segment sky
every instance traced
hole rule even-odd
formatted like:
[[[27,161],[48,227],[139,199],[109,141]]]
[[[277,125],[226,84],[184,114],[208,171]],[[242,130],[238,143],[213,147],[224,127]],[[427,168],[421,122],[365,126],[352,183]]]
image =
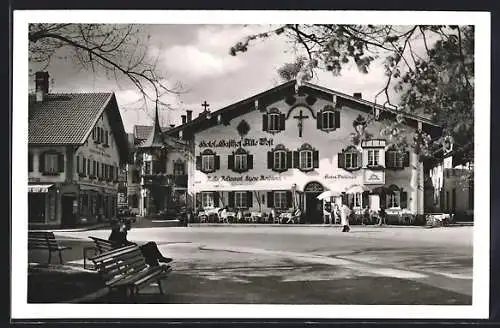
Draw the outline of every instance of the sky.
[[[209,110],[214,111],[271,88],[281,83],[275,70],[286,62],[291,62],[298,53],[285,37],[277,36],[253,43],[247,52],[232,57],[229,53],[229,48],[246,36],[270,29],[271,25],[203,25],[179,24],[177,25],[140,25],[141,32],[150,36],[147,43],[149,55],[158,57],[158,69],[164,73],[170,86],[174,86],[178,82],[182,83],[181,94],[170,94],[161,99],[170,104],[171,109],[160,110],[160,121],[163,126],[180,124],[182,115],[188,109],[193,110],[193,118],[202,110],[201,104],[206,100],[210,105]],[[50,89],[52,93],[89,92],[115,92],[126,131],[132,133],[134,125],[152,124],[154,110],[152,106],[144,106],[136,89],[125,79],[116,80],[101,73],[84,70],[73,61],[66,59],[58,59],[56,55],[47,68],[51,82]],[[349,94],[360,91],[364,99],[373,101],[376,94],[384,87],[386,80],[382,65],[378,63],[373,63],[369,74],[360,73],[356,67],[344,67],[341,76],[335,76],[325,71],[318,71],[317,75],[311,82],[331,89]],[[31,75],[40,68],[31,62],[29,66]],[[30,90],[34,89],[34,77],[30,75]]]

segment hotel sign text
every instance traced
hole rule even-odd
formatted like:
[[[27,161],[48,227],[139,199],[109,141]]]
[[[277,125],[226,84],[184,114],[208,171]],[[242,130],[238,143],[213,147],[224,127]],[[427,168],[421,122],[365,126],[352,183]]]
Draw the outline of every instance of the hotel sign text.
[[[198,146],[201,148],[233,148],[255,146],[273,146],[273,139],[263,138],[244,138],[240,140],[235,139],[219,140],[201,140]]]

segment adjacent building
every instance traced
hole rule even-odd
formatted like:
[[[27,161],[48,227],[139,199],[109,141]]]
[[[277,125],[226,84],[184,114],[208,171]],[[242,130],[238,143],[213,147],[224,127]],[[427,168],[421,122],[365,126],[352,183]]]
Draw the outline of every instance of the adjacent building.
[[[213,112],[206,110],[194,119],[183,119],[183,125],[166,130],[165,134],[187,142],[190,154],[179,159],[187,162],[187,198],[195,200],[188,205],[193,208],[211,208],[225,206],[236,209],[259,212],[279,211],[300,208],[309,223],[319,223],[323,221],[325,202],[316,197],[328,189],[338,196],[331,201],[340,202],[343,198],[359,210],[367,206],[375,211],[384,206],[388,212],[417,216],[424,213],[424,182],[428,174],[410,145],[405,149],[395,148],[390,138],[379,136],[385,119],[395,121],[397,113],[362,99],[362,94],[348,95],[309,83],[298,85],[295,81],[291,81]],[[410,142],[418,131],[424,131],[434,136],[440,134],[440,129],[428,119],[408,114],[404,118],[403,126],[398,133],[407,137]],[[356,141],[356,135],[372,135]]]
[[[28,172],[29,226],[68,227],[109,220],[115,214],[117,201],[117,191],[120,173],[129,156],[127,138],[114,93],[79,93],[59,94],[49,93],[49,74],[45,72],[36,72],[36,94],[29,94]]]

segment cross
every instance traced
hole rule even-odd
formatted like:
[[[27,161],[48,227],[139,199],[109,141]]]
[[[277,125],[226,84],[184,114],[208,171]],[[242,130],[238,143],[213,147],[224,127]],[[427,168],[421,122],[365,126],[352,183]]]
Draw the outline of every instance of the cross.
[[[292,118],[298,119],[299,137],[302,137],[302,133],[303,123],[302,124],[303,119],[309,118],[309,116],[303,116],[303,111],[301,110],[300,109],[299,116],[295,116]]]
[[[201,104],[202,107],[204,107],[204,111],[207,111],[207,108],[210,106],[206,101],[205,99],[204,103]]]

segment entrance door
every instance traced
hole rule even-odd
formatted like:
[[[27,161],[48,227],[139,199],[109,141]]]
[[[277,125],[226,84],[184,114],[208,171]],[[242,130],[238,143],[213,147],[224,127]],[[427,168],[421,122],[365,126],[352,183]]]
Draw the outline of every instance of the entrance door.
[[[45,223],[45,214],[46,194],[44,193],[29,193],[28,196],[29,223]]]
[[[317,182],[310,182],[304,187],[305,197],[305,222],[315,224],[323,224],[323,201],[316,198],[324,191],[323,186]]]
[[[76,197],[74,196],[62,196],[62,201],[61,199],[62,205],[62,219],[61,226],[64,227],[74,227],[76,224],[76,214],[74,208],[74,202],[76,202]]]

